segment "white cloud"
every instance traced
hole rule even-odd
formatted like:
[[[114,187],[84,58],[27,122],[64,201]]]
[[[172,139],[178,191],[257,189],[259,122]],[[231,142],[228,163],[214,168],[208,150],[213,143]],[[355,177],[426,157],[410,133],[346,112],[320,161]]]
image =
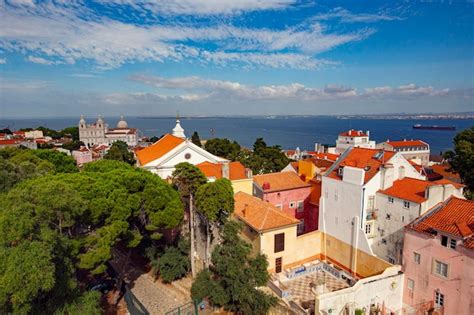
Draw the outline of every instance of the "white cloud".
[[[48,65],[58,64],[58,62],[50,60],[44,59],[46,58],[32,56],[28,56],[27,59],[28,61],[39,64]]]
[[[6,58],[0,58],[0,64],[6,64],[7,62]]]
[[[314,17],[315,20],[323,20],[321,21],[327,20],[338,19],[343,22],[348,23],[372,23],[380,21],[386,21],[401,20],[402,18],[384,13],[371,14],[365,13],[353,13],[345,9],[338,7],[326,13],[320,14]]]
[[[150,0],[98,0],[105,4],[127,5],[132,7],[137,10],[149,11],[154,13],[158,13],[170,15],[205,15],[228,14],[236,14],[249,11],[270,10],[276,10],[285,8],[295,3],[295,0],[208,0],[166,0],[162,1]]]
[[[332,101],[346,99],[365,99],[369,98],[374,99],[408,99],[426,97],[463,96],[470,95],[464,90],[454,93],[450,93],[449,89],[436,89],[430,86],[419,86],[411,84],[394,87],[387,86],[381,87],[367,88],[363,90],[358,90],[354,88],[338,85],[328,85],[322,88],[314,87],[308,87],[299,83],[293,83],[286,85],[272,85],[252,86],[230,81],[206,79],[195,76],[189,77],[166,78],[156,76],[134,75],[128,79],[161,89],[185,91],[193,93],[194,99],[187,100],[215,99],[216,100],[237,99],[258,101],[261,100],[272,100],[276,101],[287,100],[295,100],[306,102]],[[175,95],[181,97],[184,95]]]
[[[65,2],[60,4],[51,2],[39,2],[33,8],[25,6],[11,6],[4,3],[0,6],[2,17],[0,21],[0,44],[5,50],[18,52],[22,54],[34,53],[35,57],[27,57],[30,61],[45,64],[73,64],[80,60],[92,61],[96,66],[103,69],[116,68],[125,63],[179,61],[187,60],[220,65],[236,64],[251,67],[259,67],[311,69],[338,62],[319,59],[314,56],[344,44],[362,40],[374,33],[374,29],[364,29],[343,33],[332,33],[317,21],[307,22],[283,29],[245,28],[233,26],[220,22],[204,26],[188,24],[165,23],[146,25],[127,23],[98,15],[80,2]],[[268,4],[264,1],[236,2],[231,5],[226,1],[224,7],[253,6],[265,9]],[[276,8],[290,1],[272,1]],[[177,7],[179,2],[164,2]],[[148,2],[135,5],[145,6]],[[190,3],[185,2],[184,7]]]

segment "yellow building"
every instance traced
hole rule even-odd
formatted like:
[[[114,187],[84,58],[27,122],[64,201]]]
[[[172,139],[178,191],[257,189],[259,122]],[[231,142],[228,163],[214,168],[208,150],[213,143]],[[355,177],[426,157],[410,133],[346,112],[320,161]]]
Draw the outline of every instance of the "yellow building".
[[[242,237],[253,245],[254,251],[266,255],[269,265],[268,269],[271,274],[271,279],[268,285],[289,307],[298,313],[314,312],[316,314],[338,313],[345,311],[352,315],[356,309],[369,309],[377,307],[392,311],[402,308],[402,297],[403,277],[400,266],[394,266],[383,260],[368,254],[332,236],[316,231],[297,236],[297,226],[299,221],[268,202],[239,191],[235,196],[235,205],[234,218],[244,223]],[[376,298],[373,292],[377,292]]]
[[[213,181],[217,179],[223,178],[227,178],[231,181],[234,193],[240,192],[244,192],[248,194],[252,194],[253,185],[253,181],[252,174],[251,170],[246,168],[238,161],[227,163],[218,163],[204,162],[196,165],[204,174],[208,179],[209,181]]]

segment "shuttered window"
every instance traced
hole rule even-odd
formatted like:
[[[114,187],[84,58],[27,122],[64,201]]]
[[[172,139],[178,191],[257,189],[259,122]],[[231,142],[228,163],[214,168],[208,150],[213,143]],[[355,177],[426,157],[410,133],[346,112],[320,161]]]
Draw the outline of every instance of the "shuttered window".
[[[274,251],[275,253],[279,252],[284,251],[284,233],[279,233],[281,234],[275,234],[274,239]]]

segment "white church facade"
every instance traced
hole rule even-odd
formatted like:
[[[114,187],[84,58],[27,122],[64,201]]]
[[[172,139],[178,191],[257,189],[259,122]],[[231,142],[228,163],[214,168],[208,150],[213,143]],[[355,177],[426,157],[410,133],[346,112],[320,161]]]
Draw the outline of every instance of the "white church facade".
[[[171,134],[167,134],[150,146],[136,151],[137,160],[140,167],[148,170],[160,176],[161,178],[166,179],[172,175],[176,165],[182,162],[186,162],[195,165],[205,162],[218,163],[228,163],[228,160],[216,156],[210,153],[198,146],[192,143],[190,139],[187,139],[178,119],[176,125]]]
[[[109,128],[100,115],[94,124],[87,124],[82,114],[78,125],[79,129],[79,140],[83,142],[86,146],[90,147],[97,144],[106,144],[110,145],[114,142],[119,140],[125,142],[132,147],[136,146],[138,143],[138,130],[135,128],[130,128],[122,115],[115,128]]]

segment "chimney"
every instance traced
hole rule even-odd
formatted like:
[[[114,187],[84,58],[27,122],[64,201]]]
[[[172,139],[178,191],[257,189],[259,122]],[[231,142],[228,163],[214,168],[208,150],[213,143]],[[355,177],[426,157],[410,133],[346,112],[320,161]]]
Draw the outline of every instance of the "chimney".
[[[366,131],[367,137],[370,137],[370,131],[368,130]]]
[[[227,162],[222,164],[222,177],[228,179],[229,179],[229,162],[228,164]]]
[[[267,190],[270,189],[270,183],[268,182],[264,182],[262,186],[263,190]]]

